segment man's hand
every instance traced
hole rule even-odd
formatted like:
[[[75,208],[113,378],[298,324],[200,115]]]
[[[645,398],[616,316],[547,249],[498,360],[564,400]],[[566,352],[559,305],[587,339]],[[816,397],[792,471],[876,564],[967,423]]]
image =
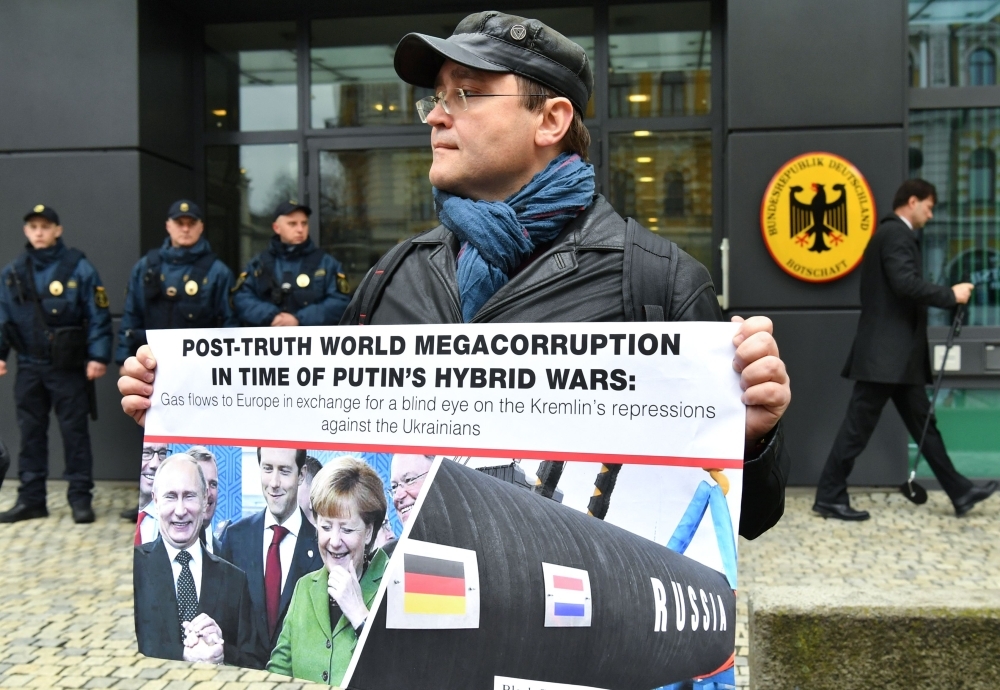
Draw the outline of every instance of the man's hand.
[[[973,283],[959,283],[951,287],[956,299],[956,303],[965,304],[969,302],[972,292],[975,287]]]
[[[205,613],[200,613],[192,621],[183,623],[186,633],[192,633],[205,640],[210,644],[220,643],[223,641],[222,632],[216,621]]]
[[[140,426],[144,426],[146,412],[151,404],[149,397],[152,395],[155,372],[156,362],[148,345],[142,345],[135,356],[128,358],[121,369],[122,375],[118,383],[119,390],[123,396],[122,405],[124,412],[135,420]]]
[[[224,660],[224,642],[220,628],[214,620],[206,614],[202,613],[189,622],[183,622],[184,638],[183,660],[191,662],[205,662],[215,664],[221,664]]]
[[[7,371],[7,366],[5,361],[0,360],[0,376],[6,375]]]
[[[742,400],[747,407],[745,437],[748,443],[753,443],[761,439],[772,430],[789,405],[791,397],[789,380],[784,364],[780,359],[777,345],[772,335],[773,325],[769,318],[760,316],[752,317],[746,320],[738,316],[733,316],[731,322],[743,324],[732,341],[737,349],[733,364],[735,370],[741,374]]]
[[[95,380],[105,375],[107,371],[107,365],[96,361],[87,362],[86,373],[88,380]]]
[[[270,325],[273,327],[278,326],[299,326],[299,321],[295,316],[286,312],[281,312],[275,316]]]
[[[334,599],[355,629],[365,621],[369,612],[365,604],[359,581],[353,562],[349,562],[347,570],[340,566],[336,566],[330,570],[328,581],[328,595]]]

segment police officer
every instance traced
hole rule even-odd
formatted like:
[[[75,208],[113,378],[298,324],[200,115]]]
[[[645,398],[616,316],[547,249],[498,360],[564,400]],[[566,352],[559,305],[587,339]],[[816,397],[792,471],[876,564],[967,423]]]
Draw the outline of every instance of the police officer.
[[[0,377],[7,372],[6,360],[11,347],[18,352],[18,370],[15,385],[16,413],[21,436],[18,499],[13,507],[0,515],[2,524],[47,516],[46,481],[48,474],[48,429],[50,409],[54,407],[63,437],[68,498],[75,523],[91,523],[96,519],[92,508],[93,464],[87,416],[94,408],[93,381],[105,374],[111,353],[111,320],[108,308],[108,298],[97,271],[79,250],[66,247],[61,238],[63,230],[55,210],[39,203],[24,218],[24,232],[28,240],[26,251],[0,272]]]
[[[116,352],[116,363],[121,364],[146,342],[146,329],[225,327],[238,325],[228,300],[233,281],[233,273],[212,251],[208,241],[203,238],[204,226],[201,210],[193,201],[180,200],[173,203],[168,210],[166,225],[168,236],[160,248],[151,250],[134,266],[129,282]],[[121,511],[121,518],[132,521],[137,520],[138,509],[137,505]]]
[[[233,283],[233,273],[212,251],[208,241],[203,239],[204,225],[200,208],[193,202],[181,199],[170,206],[166,223],[167,237],[160,248],[151,250],[133,268],[129,283],[116,353],[116,363],[121,364],[146,342],[146,329],[200,328],[238,325],[227,298]]]
[[[242,324],[254,326],[334,325],[338,323],[349,301],[347,280],[338,261],[315,245],[309,237],[309,217],[312,211],[308,206],[287,200],[276,207],[272,227],[275,233],[268,249],[253,258],[238,279],[233,296],[234,307]]]

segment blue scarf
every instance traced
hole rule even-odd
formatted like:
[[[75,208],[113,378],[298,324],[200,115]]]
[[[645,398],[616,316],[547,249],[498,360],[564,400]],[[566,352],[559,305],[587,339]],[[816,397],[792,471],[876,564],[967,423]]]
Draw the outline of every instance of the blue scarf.
[[[578,154],[562,153],[518,192],[501,202],[477,201],[461,198],[435,188],[434,195],[439,219],[461,242],[457,263],[457,276],[463,320],[469,322],[494,293],[508,282],[510,273],[535,251],[537,246],[552,241],[568,223],[591,204],[595,188],[594,166],[583,162]]]

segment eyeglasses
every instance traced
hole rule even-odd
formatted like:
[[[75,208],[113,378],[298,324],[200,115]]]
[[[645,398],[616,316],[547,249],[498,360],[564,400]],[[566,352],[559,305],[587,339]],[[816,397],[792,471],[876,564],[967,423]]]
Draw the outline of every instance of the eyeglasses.
[[[553,97],[543,93],[517,94],[479,94],[467,93],[463,88],[455,88],[450,90],[455,94],[455,98],[450,98],[448,90],[438,92],[433,96],[426,97],[416,102],[416,108],[422,123],[426,123],[431,111],[440,103],[446,114],[452,115],[456,107],[463,111],[468,111],[467,99],[483,97],[511,97],[534,96],[546,98]]]
[[[390,489],[393,494],[400,488],[409,488],[419,479],[427,475],[430,472],[429,471],[418,475],[404,477],[400,482],[390,482]]]
[[[141,456],[143,460],[147,461],[151,460],[154,456],[158,456],[161,461],[166,459],[170,453],[170,448],[161,448],[155,449],[148,447],[144,447],[142,450]]]

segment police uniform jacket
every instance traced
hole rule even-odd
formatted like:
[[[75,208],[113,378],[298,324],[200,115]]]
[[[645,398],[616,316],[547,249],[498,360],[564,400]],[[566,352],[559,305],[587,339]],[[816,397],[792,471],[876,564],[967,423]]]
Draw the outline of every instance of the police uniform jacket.
[[[319,248],[309,239],[298,245],[283,244],[276,235],[271,240],[269,248],[251,260],[244,273],[240,275],[233,297],[233,303],[240,323],[250,326],[268,326],[279,312],[291,313],[304,326],[327,325],[337,324],[349,302],[346,283],[340,262]]]
[[[22,365],[51,363],[52,336],[58,329],[80,327],[84,329],[81,340],[85,339],[86,360],[106,363],[110,361],[112,341],[111,321],[107,296],[96,269],[78,250],[68,249],[60,238],[54,246],[39,250],[28,246],[26,251],[0,272],[0,360],[6,360],[12,347],[18,350],[18,362]]]
[[[568,224],[551,245],[501,287],[471,320],[475,323],[595,322],[619,322],[628,321],[623,288],[626,221],[598,194],[588,208]],[[412,239],[413,248],[390,274],[380,276],[386,283],[383,295],[362,319],[369,324],[463,323],[456,274],[458,239],[442,225]],[[746,459],[740,534],[752,539],[774,525],[783,513],[785,486],[791,462],[783,451],[780,425],[769,435],[763,448],[754,449]],[[670,302],[664,314],[667,321],[716,321],[722,318],[711,277],[703,265],[678,249]],[[353,325],[362,321],[360,299],[374,273],[369,271],[340,323]]]
[[[227,266],[215,257],[208,242],[203,238],[191,247],[172,247],[168,237],[159,249],[152,251],[137,262],[130,276],[115,359],[120,364],[145,342],[146,329],[228,327],[239,325],[227,299],[233,283],[233,274]]]
[[[956,303],[952,288],[924,281],[922,274],[922,255],[917,233],[909,228],[899,217],[894,214],[883,219],[866,248],[861,267],[861,313],[857,333],[842,375],[853,380],[886,383],[923,385],[931,381],[927,339],[927,305],[951,309]]]

